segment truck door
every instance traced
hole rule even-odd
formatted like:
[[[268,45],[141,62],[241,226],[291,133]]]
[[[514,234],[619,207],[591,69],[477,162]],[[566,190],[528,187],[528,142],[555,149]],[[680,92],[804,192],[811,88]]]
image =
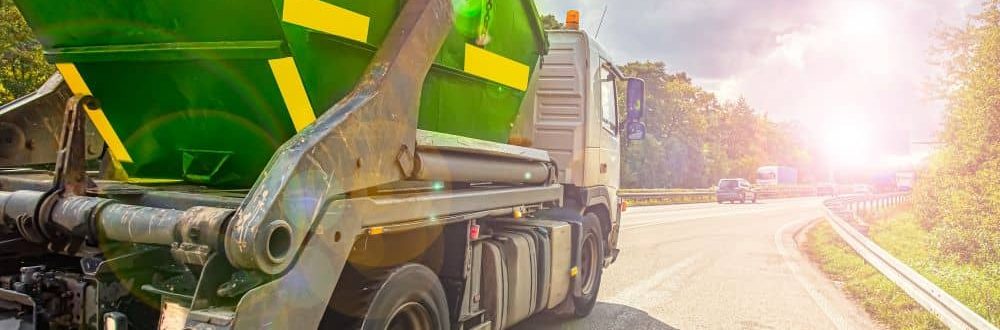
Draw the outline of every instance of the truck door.
[[[599,73],[599,114],[601,128],[599,132],[599,170],[600,184],[606,185],[610,188],[618,189],[620,180],[620,165],[618,111],[619,107],[616,76],[607,68],[612,64],[602,60],[602,64]]]

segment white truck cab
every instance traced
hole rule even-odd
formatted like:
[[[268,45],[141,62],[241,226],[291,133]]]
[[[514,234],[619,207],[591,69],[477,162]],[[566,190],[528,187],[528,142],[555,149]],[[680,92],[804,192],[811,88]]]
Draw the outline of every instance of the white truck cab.
[[[566,186],[567,203],[578,203],[587,212],[599,214],[608,237],[607,264],[617,255],[617,240],[621,205],[616,195],[620,185],[621,159],[621,141],[627,131],[632,133],[628,138],[637,140],[642,138],[644,127],[640,122],[642,105],[643,81],[625,77],[613,63],[605,50],[583,30],[549,30],[549,53],[542,59],[535,82],[534,95],[526,102],[533,102],[534,111],[524,112],[532,114],[531,147],[547,151],[558,167],[558,182]],[[638,104],[628,105],[622,97],[637,100]],[[624,95],[619,93],[622,88],[628,91]]]

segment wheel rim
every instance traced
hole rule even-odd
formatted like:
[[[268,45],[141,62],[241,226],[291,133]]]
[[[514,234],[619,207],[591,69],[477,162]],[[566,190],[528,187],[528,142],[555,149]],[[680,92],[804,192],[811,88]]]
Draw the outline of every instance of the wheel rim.
[[[588,233],[583,242],[581,252],[581,277],[583,281],[582,291],[585,296],[591,294],[595,286],[598,261],[596,257],[598,253],[597,248],[598,248],[593,234]]]
[[[434,329],[434,323],[430,314],[426,307],[417,302],[409,302],[397,308],[391,315],[389,325],[385,328],[388,330],[424,329],[429,330]]]

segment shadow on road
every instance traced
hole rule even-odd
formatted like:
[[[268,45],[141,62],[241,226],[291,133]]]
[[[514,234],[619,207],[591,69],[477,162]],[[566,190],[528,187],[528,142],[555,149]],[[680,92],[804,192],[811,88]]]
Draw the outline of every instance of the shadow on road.
[[[516,330],[543,329],[586,329],[590,330],[621,329],[677,330],[677,329],[654,318],[644,311],[628,306],[611,303],[598,302],[593,311],[589,316],[583,319],[564,319],[547,315],[541,315],[530,318],[512,329]]]

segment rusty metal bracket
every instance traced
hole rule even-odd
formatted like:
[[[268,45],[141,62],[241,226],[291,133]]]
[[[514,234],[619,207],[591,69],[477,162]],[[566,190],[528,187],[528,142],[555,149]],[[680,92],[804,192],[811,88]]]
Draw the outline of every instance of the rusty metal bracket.
[[[71,221],[54,221],[52,212],[56,204],[66,197],[77,196],[85,196],[87,188],[95,186],[94,182],[88,178],[86,171],[86,163],[85,108],[96,109],[100,107],[99,102],[93,97],[89,95],[74,95],[67,101],[57,154],[52,189],[44,196],[38,211],[38,218],[41,227],[54,229],[49,231],[50,250],[57,251],[65,250],[61,245],[66,244],[66,251],[72,254],[79,248],[85,238],[71,233],[90,232],[89,217],[72,217]]]
[[[85,107],[93,109],[100,107],[97,100],[88,95],[76,95],[67,100],[59,141],[52,187],[46,193],[38,195],[37,200],[29,201],[24,205],[33,204],[37,206],[32,215],[22,214],[22,222],[33,222],[23,226],[33,228],[40,236],[28,238],[38,243],[48,243],[49,250],[73,253],[89,238],[87,234],[92,231],[89,214],[66,217],[56,220],[54,209],[58,203],[67,203],[67,197],[85,196],[87,188],[95,185],[88,177],[86,171],[86,132]],[[91,209],[100,206],[82,202],[79,206]]]
[[[92,181],[88,180],[86,172],[86,156],[85,119],[85,107],[93,109],[99,108],[99,102],[90,95],[75,95],[67,101],[62,129],[60,133],[60,139],[54,173],[53,186],[48,194],[57,194],[65,196],[84,196],[88,187],[94,185]]]

